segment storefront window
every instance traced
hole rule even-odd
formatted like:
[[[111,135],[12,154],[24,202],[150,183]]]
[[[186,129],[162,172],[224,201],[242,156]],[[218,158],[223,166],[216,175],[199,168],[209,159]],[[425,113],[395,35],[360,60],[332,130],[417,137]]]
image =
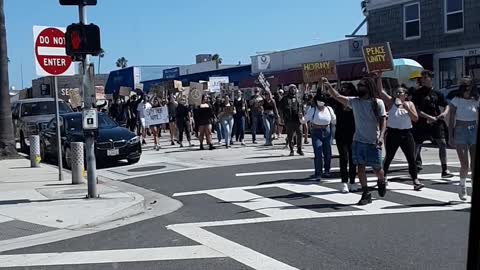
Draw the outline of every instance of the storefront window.
[[[439,64],[440,87],[441,89],[445,88],[449,88],[458,84],[459,79],[463,77],[463,57],[455,57],[457,58],[452,58],[440,59]]]

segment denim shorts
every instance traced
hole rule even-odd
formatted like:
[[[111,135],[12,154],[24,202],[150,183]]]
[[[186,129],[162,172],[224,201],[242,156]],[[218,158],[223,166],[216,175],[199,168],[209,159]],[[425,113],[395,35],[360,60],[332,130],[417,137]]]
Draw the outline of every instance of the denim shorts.
[[[469,126],[455,127],[454,142],[455,144],[462,145],[474,145],[476,144],[477,136],[477,125],[473,125]]]
[[[372,167],[374,169],[382,169],[382,148],[374,144],[368,144],[354,141],[352,145],[352,157],[354,165],[363,165]]]

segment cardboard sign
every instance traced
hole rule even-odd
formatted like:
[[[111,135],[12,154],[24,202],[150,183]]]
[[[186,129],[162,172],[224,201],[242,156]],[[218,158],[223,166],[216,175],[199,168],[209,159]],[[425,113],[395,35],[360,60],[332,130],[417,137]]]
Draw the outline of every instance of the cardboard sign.
[[[216,93],[221,92],[221,84],[224,83],[229,83],[229,77],[210,77],[209,79],[208,86],[209,90]]]
[[[201,104],[202,95],[204,94],[204,84],[200,83],[192,82],[190,84],[190,89],[188,99],[188,103],[192,105],[196,105],[197,106]]]
[[[73,108],[81,107],[82,105],[82,100],[81,98],[79,89],[73,89],[69,91],[70,99],[70,103]]]
[[[119,94],[121,96],[130,96],[130,94],[132,90],[130,87],[122,87],[124,86],[120,87]]]
[[[323,62],[305,63],[303,66],[303,78],[305,83],[309,83],[320,82],[322,77],[324,77],[330,80],[337,80],[337,76],[336,61],[321,61]]]
[[[106,99],[105,94],[104,87],[102,86],[95,86],[96,94],[96,100],[104,100]]]
[[[265,90],[270,91],[270,84],[262,72],[261,72],[258,77],[258,80]]]
[[[146,126],[150,126],[155,125],[164,124],[169,122],[168,109],[169,108],[165,105],[166,106],[152,108],[145,111],[145,122]]]
[[[363,53],[366,65],[369,73],[375,72],[379,72],[390,71],[394,69],[393,59],[391,51],[390,44],[388,43],[369,45],[363,47]]]

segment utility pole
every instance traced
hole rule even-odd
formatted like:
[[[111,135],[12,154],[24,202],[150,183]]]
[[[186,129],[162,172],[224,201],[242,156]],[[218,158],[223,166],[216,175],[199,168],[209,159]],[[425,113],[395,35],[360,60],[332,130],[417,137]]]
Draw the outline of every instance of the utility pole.
[[[89,130],[84,130],[85,134],[85,142],[87,165],[88,198],[95,198],[98,196],[97,193],[96,180],[97,182],[96,166],[95,147],[95,131]],[[94,69],[93,64],[90,64],[89,57],[88,55],[85,55],[82,60],[82,66],[83,78],[82,82],[84,105],[84,110],[86,111],[94,109],[95,100],[94,85]],[[79,14],[79,20],[82,25],[86,25],[87,21],[85,5],[82,4],[78,6]]]

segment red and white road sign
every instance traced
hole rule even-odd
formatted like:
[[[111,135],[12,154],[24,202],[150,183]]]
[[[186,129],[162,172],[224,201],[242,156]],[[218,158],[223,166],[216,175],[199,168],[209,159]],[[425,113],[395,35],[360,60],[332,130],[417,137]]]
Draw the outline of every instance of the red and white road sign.
[[[34,40],[34,50],[36,66],[36,73],[40,76],[58,76],[75,75],[75,67],[70,57],[66,55],[65,46],[65,28],[56,27],[33,26]]]

